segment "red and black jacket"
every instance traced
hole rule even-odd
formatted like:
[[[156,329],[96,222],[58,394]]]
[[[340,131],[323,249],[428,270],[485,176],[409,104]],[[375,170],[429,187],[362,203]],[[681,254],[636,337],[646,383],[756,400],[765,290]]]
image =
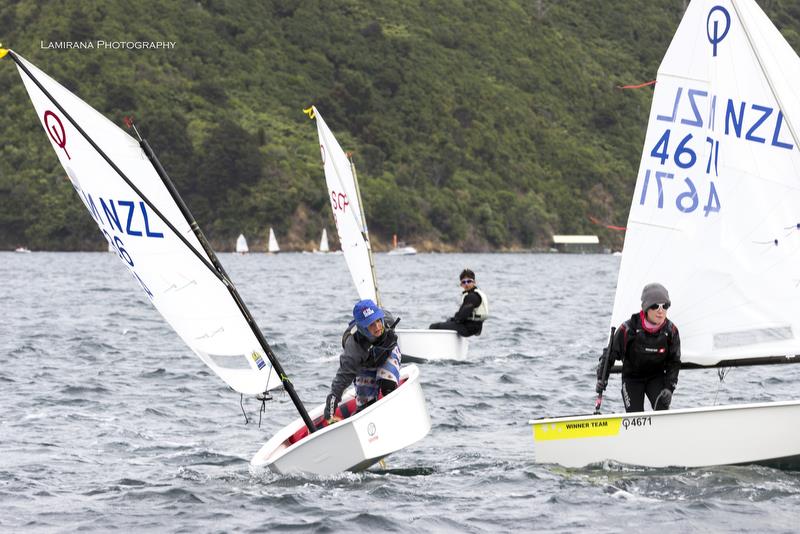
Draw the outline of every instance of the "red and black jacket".
[[[622,360],[622,378],[645,379],[661,375],[665,376],[666,385],[673,391],[676,387],[681,363],[680,356],[680,339],[677,327],[668,319],[654,331],[647,330],[643,325],[644,311],[633,315],[616,330],[609,353],[601,358],[598,370],[598,378],[607,381],[612,367],[617,360]],[[603,360],[608,357],[608,364]]]

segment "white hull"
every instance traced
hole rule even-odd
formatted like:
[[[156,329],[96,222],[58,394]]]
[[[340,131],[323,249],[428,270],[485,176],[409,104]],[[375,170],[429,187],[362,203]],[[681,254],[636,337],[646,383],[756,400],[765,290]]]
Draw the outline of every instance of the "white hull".
[[[283,474],[297,472],[319,475],[328,475],[346,471],[360,471],[379,461],[386,456],[412,444],[426,436],[431,426],[424,395],[421,388],[418,368],[412,364],[402,368],[401,377],[407,380],[393,393],[360,412],[335,424],[328,426],[293,444],[289,444],[289,438],[305,426],[302,419],[298,418],[275,435],[258,451],[251,461],[251,466],[255,468],[266,467],[275,472]],[[313,421],[322,416],[325,405],[320,405],[308,413]],[[345,393],[342,402],[346,402],[353,397],[352,388]]]
[[[411,246],[406,246],[404,247],[400,247],[391,249],[386,253],[389,255],[413,255],[417,254],[417,250]]]
[[[536,463],[560,464],[566,467],[581,467],[609,460],[631,465],[651,467],[696,467],[756,463],[762,463],[785,467],[800,466],[800,400],[793,401],[621,414],[575,416],[532,421]]]
[[[418,362],[440,360],[466,360],[469,344],[468,339],[460,336],[454,331],[450,330],[406,329],[395,329],[398,336],[398,344],[405,362]]]

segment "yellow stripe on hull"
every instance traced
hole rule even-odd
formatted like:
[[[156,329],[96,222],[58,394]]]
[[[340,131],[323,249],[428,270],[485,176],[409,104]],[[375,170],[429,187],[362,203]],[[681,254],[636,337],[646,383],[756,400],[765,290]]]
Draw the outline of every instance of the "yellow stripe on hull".
[[[582,420],[553,423],[541,423],[533,425],[534,439],[538,441],[570,439],[580,438],[613,436],[618,434],[621,426],[622,418],[612,418],[608,419],[600,419]]]

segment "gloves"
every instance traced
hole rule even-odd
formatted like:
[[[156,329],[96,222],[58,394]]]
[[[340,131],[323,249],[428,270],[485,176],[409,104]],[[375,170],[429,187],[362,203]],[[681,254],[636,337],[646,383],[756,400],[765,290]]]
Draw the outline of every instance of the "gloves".
[[[607,380],[599,379],[598,379],[596,385],[596,392],[599,396],[600,395],[604,392],[607,386]]]
[[[398,339],[397,335],[393,329],[387,329],[385,333],[384,339],[382,340],[381,345],[388,346],[392,348],[397,344]]]
[[[671,403],[672,396],[672,392],[669,388],[664,388],[659,394],[656,400],[654,407],[655,410],[668,410]]]
[[[397,335],[393,330],[389,329],[385,333],[369,350],[369,361],[376,367],[380,367],[387,359],[397,344]]]
[[[340,400],[334,393],[330,393],[326,399],[324,412],[323,416],[325,420],[330,421],[333,416],[334,416]]]

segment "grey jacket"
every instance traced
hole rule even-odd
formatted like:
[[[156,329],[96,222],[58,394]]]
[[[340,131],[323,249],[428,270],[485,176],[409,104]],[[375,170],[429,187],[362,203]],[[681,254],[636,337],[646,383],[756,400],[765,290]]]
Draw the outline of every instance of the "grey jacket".
[[[357,332],[345,337],[343,351],[340,357],[340,365],[331,385],[331,392],[340,400],[344,391],[353,381],[361,369],[370,369],[380,367],[397,344],[397,338],[393,331],[387,329],[386,333],[373,345],[367,338]]]

